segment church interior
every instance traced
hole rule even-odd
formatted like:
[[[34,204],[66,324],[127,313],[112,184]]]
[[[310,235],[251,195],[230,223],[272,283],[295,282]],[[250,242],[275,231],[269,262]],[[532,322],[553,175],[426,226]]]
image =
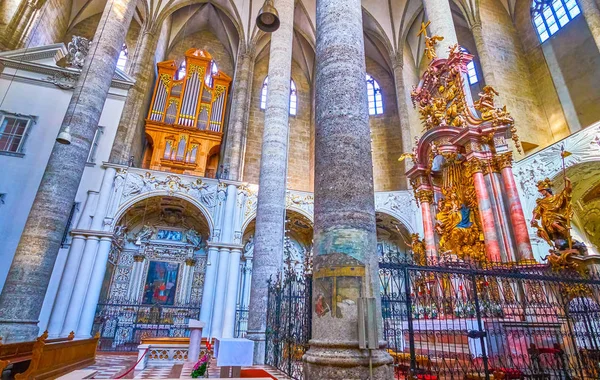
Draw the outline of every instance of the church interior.
[[[486,380],[531,379],[600,379],[600,0],[1,0],[0,5],[0,349],[0,379],[177,379],[181,378]]]

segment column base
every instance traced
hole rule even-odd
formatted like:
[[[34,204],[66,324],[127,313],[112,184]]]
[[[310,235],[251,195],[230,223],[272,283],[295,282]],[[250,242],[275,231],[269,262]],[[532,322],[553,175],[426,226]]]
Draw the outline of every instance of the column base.
[[[369,358],[369,350],[362,350],[358,348],[358,344],[330,343],[312,340],[310,342],[310,348],[305,354],[303,358],[304,362],[304,378],[309,379],[389,379],[393,378],[393,359],[384,349],[372,350]]]
[[[16,342],[33,341],[38,337],[39,330],[38,321],[3,320],[0,320],[0,337],[3,338],[2,342],[3,344]]]
[[[265,332],[247,331],[246,339],[252,340],[254,343],[254,348],[253,361],[254,365],[265,365],[265,359],[266,339]]]

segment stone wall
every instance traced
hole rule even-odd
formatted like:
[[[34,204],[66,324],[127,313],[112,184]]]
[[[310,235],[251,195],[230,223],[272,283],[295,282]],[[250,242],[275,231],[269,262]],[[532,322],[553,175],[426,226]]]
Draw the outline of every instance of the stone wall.
[[[32,28],[28,34],[32,36],[28,47],[40,46],[54,43],[62,41],[63,37],[66,32],[69,25],[69,21],[71,9],[71,1],[59,0],[47,0],[45,6],[39,11]]]
[[[0,35],[4,33],[6,27],[10,21],[18,6],[21,0],[2,0],[0,3]]]
[[[366,71],[370,75],[377,81],[381,88],[383,101],[383,114],[379,115],[372,115],[368,118],[371,131],[373,164],[374,170],[374,185],[375,191],[389,191],[401,189],[406,182],[403,170],[404,165],[397,160],[402,153],[402,144],[401,131],[396,100],[395,82],[392,75],[377,63],[373,60],[367,57],[366,60]]]
[[[549,123],[550,131],[556,140],[566,137],[569,133],[569,127],[552,78],[552,75],[546,61],[540,42],[539,38],[533,26],[531,18],[530,5],[528,2],[517,2],[515,6],[515,24],[526,55],[532,82],[535,86],[535,90],[541,103]]]
[[[233,78],[235,64],[230,54],[216,36],[209,31],[205,30],[204,31],[200,31],[187,36],[178,41],[168,49],[167,57],[166,60],[176,60],[178,63],[182,61],[186,50],[192,48],[196,48],[204,50],[210,53],[217,64],[218,68],[229,76]]]
[[[312,118],[311,89],[307,80],[298,64],[293,61],[291,75],[296,85],[298,99],[296,116],[290,116],[289,122],[290,126],[288,161],[288,181],[287,188],[304,191],[313,191],[312,184],[312,159],[313,153],[311,141],[312,130],[311,123]],[[262,86],[268,71],[268,56],[255,63],[254,74],[252,88],[249,120],[244,167],[243,180],[250,183],[258,184],[259,178],[261,150],[264,121],[264,110],[260,110],[260,105]]]
[[[541,99],[537,97],[540,91],[532,77],[525,52],[519,35],[506,8],[498,0],[482,0],[480,8],[483,38],[491,57],[490,61],[492,66],[490,71],[494,73],[495,83],[491,83],[500,94],[497,104],[506,106],[514,118],[519,135],[522,141],[537,145],[537,149],[541,149],[555,141],[549,127],[548,120],[541,105]]]

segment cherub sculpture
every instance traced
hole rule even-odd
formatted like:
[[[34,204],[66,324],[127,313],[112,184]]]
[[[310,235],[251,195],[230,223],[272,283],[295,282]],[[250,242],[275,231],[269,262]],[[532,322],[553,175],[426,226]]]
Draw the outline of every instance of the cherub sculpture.
[[[443,41],[444,37],[438,35],[434,35],[430,37],[426,37],[425,42],[425,54],[428,59],[432,60],[438,57],[435,51],[435,47],[439,41]]]

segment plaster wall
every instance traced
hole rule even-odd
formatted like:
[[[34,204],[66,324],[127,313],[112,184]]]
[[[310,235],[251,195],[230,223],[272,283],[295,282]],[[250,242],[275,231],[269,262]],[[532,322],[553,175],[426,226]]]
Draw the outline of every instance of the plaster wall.
[[[215,61],[219,69],[229,76],[233,78],[234,72],[234,65],[232,57],[215,35],[209,31],[205,30],[191,34],[180,40],[169,49],[166,60],[175,60],[179,63],[183,60],[186,50],[193,48],[201,49],[209,52]]]
[[[14,71],[7,67],[0,78],[0,98],[8,93],[2,106],[3,111],[37,116],[37,123],[32,126],[25,142],[23,157],[0,154],[0,165],[3,169],[0,173],[0,193],[5,193],[5,204],[1,205],[0,222],[0,231],[2,231],[3,243],[0,249],[0,262],[7,263],[11,262],[44,171],[71,97],[71,91],[61,89],[51,84],[42,82],[47,76],[46,74],[26,73],[28,78],[9,80]],[[84,203],[88,190],[98,190],[103,176],[102,162],[108,159],[127,91],[113,88],[105,104],[99,125],[105,128],[96,153],[96,164],[88,166],[85,171],[75,201]],[[3,285],[10,266],[3,264],[0,268],[0,290]],[[48,288],[50,293],[56,284],[51,283]],[[24,71],[19,70],[21,76]]]

